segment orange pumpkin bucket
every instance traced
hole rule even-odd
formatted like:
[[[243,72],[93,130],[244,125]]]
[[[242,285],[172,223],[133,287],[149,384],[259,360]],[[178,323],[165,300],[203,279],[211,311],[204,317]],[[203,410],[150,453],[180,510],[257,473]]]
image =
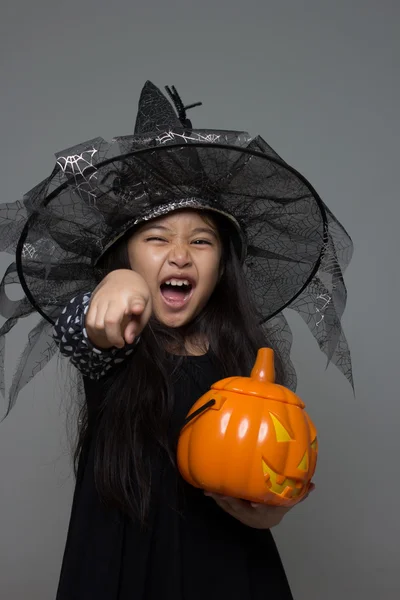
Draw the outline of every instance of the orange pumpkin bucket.
[[[318,448],[316,428],[304,409],[305,405],[298,396],[286,388],[274,383],[274,355],[272,349],[260,348],[250,377],[232,377],[221,380],[212,385],[210,390],[197,401],[189,412],[178,442],[178,467],[183,478],[191,485],[211,492],[271,505],[292,506],[301,500],[307,492],[316,467]]]

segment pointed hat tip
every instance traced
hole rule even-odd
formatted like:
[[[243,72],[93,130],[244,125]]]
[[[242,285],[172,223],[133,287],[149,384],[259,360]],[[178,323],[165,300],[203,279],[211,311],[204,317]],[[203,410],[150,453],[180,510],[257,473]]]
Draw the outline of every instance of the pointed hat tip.
[[[140,96],[137,116],[134,131],[136,135],[142,135],[150,132],[161,131],[171,127],[179,128],[181,125],[173,107],[169,101],[159,88],[150,81],[147,80],[142,89]]]

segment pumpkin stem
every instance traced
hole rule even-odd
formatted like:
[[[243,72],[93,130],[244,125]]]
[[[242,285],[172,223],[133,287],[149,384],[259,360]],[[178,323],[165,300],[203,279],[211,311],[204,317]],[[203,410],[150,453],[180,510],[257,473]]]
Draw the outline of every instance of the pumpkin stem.
[[[272,349],[268,348],[260,348],[258,351],[256,361],[253,368],[251,372],[251,378],[257,380],[261,382],[266,382],[275,383],[274,353]]]

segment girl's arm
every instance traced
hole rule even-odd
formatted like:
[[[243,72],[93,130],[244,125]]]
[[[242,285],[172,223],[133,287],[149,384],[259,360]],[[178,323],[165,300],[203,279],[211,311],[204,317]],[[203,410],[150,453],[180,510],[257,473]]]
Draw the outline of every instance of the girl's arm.
[[[140,338],[136,338],[133,344],[127,344],[122,348],[101,349],[94,346],[89,339],[85,327],[85,316],[88,310],[91,297],[91,293],[85,293],[74,297],[65,308],[54,326],[53,335],[62,355],[68,357],[73,365],[84,375],[92,379],[98,379],[104,376],[115,365],[124,361],[133,351]]]

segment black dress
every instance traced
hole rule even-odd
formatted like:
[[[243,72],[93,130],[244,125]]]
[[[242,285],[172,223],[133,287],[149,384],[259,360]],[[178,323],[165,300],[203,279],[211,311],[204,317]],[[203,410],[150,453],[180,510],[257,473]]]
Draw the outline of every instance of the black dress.
[[[292,600],[290,589],[271,533],[267,530],[256,530],[245,526],[219,508],[215,501],[183,482],[173,466],[167,461],[159,466],[153,492],[157,500],[151,513],[149,525],[145,530],[127,517],[103,506],[95,489],[93,443],[89,445],[81,459],[58,591],[57,600],[219,600]],[[204,357],[185,357],[175,389],[174,426],[179,427],[193,403],[221,376],[209,351]],[[99,384],[84,378],[88,403],[96,402],[101,391]]]

